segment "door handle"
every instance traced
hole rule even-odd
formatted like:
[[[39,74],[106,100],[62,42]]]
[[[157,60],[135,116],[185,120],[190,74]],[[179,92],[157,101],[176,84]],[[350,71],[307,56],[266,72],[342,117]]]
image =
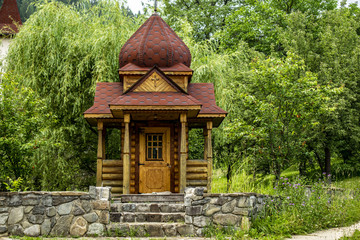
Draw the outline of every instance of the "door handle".
[[[145,165],[144,163],[142,164],[143,163],[138,163],[138,166]]]

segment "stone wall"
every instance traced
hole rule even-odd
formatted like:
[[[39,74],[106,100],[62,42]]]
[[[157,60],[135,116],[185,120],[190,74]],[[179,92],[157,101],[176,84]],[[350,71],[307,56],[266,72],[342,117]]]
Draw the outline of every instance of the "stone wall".
[[[195,231],[198,236],[202,236],[203,234],[204,227],[211,225],[224,226],[222,227],[230,226],[247,230],[250,228],[250,222],[263,207],[268,196],[254,193],[244,193],[222,194],[206,194],[202,188],[190,188],[186,190],[184,201],[186,207],[185,222],[186,224],[193,225]]]
[[[0,236],[14,235],[21,236],[25,235],[34,237],[39,236],[67,236],[102,235],[109,221],[110,199],[110,188],[104,188],[90,187],[89,192],[0,192]]]
[[[0,193],[0,237],[9,235],[24,236],[54,236],[58,237],[65,236],[102,236],[114,227],[128,227],[132,224],[138,229],[140,225],[136,222],[126,223],[126,216],[130,214],[122,207],[116,214],[124,219],[120,226],[111,226],[110,221],[110,207],[115,208],[116,203],[111,204],[110,188],[90,187],[89,192],[14,192]],[[156,227],[162,226],[167,229],[178,225],[179,229],[169,236],[202,236],[205,227],[211,225],[230,226],[249,230],[251,221],[262,208],[268,196],[251,193],[217,194],[205,194],[203,188],[187,188],[184,197],[184,203],[171,204],[177,206],[177,213],[185,222],[166,222],[154,223]],[[159,204],[165,209],[169,203],[127,203],[122,205],[131,206],[135,209],[142,207],[142,212],[145,204],[150,208]],[[131,214],[144,215],[168,218],[167,213],[174,215],[173,211],[168,211],[156,213],[143,213],[135,212],[131,208]],[[159,236],[168,236],[166,230],[162,232]]]

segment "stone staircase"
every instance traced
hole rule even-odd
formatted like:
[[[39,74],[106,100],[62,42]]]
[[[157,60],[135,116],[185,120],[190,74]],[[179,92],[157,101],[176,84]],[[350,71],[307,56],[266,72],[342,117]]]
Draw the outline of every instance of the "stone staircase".
[[[194,231],[193,226],[185,224],[185,215],[184,194],[143,194],[141,195],[122,195],[118,198],[114,198],[111,204],[110,215],[110,223],[108,226],[108,235],[118,237],[122,236],[139,237],[155,237],[190,236],[194,236]]]

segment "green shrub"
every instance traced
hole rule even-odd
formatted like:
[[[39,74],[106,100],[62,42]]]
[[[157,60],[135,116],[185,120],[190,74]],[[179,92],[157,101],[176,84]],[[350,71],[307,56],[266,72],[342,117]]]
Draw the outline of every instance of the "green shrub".
[[[360,208],[358,208],[360,201],[359,197],[360,195],[358,191],[339,190],[335,191],[327,184],[329,178],[325,176],[317,182],[313,183],[311,187],[306,185],[305,181],[299,178],[295,181],[291,182],[286,178],[281,178],[274,190],[279,197],[268,200],[263,211],[258,218],[253,221],[253,228],[256,229],[254,236],[268,235],[287,236],[297,234],[302,234],[322,229],[347,225],[356,221],[360,220]]]

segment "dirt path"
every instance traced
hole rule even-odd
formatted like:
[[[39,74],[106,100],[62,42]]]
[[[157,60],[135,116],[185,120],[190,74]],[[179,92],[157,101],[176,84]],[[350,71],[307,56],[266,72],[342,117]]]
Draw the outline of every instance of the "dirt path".
[[[351,236],[355,231],[356,230],[360,230],[360,222],[357,223],[352,225],[348,227],[334,228],[326,230],[316,232],[311,234],[305,235],[299,235],[291,237],[293,238],[288,238],[285,240],[337,240],[344,236]]]

